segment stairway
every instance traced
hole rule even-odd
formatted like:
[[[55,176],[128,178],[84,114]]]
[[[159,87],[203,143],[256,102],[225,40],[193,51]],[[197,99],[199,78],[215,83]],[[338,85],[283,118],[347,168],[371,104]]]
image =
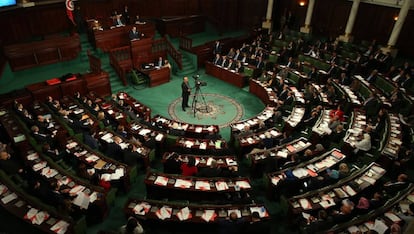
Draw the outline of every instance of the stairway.
[[[194,64],[193,64],[192,60],[184,53],[182,53],[182,70],[177,69],[176,75],[181,77],[183,76],[187,76],[195,74],[197,71],[198,70],[196,66],[198,65]]]
[[[129,86],[124,86],[117,74],[110,64],[109,59],[109,55],[108,53],[104,53],[98,49],[96,50],[92,47],[87,38],[87,34],[81,34],[80,36],[82,49],[80,53],[80,57],[79,58],[82,63],[88,63],[88,60],[87,51],[90,50],[92,54],[100,58],[102,63],[102,70],[106,72],[108,72],[110,80],[111,87],[112,93],[116,93],[120,91],[128,91]]]

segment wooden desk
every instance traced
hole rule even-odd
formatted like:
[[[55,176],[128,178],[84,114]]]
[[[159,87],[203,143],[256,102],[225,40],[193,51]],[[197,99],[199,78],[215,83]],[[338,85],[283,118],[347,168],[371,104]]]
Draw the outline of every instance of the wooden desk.
[[[296,166],[291,167],[277,172],[271,173],[267,175],[269,182],[269,193],[272,197],[277,194],[285,192],[285,196],[289,196],[296,195],[301,187],[304,180],[319,174],[324,171],[335,166],[347,157],[339,150],[335,148],[317,157],[315,157]],[[285,174],[288,170],[292,173],[290,178]],[[283,187],[284,191],[280,191]]]
[[[106,72],[103,72],[99,73],[90,73],[84,74],[81,76],[85,79],[86,83],[86,86],[89,92],[93,92],[101,96],[109,96],[112,94],[111,87],[109,79],[109,74]]]
[[[129,199],[125,206],[124,211],[127,216],[133,216],[140,219],[153,220],[157,220],[163,223],[168,222],[182,223],[186,225],[193,223],[199,224],[204,223],[216,223],[221,219],[229,217],[230,213],[234,211],[240,214],[240,217],[244,217],[247,221],[251,220],[251,214],[256,211],[259,212],[261,219],[269,219],[270,217],[267,210],[263,204],[251,204],[229,205],[209,205],[179,204],[171,202],[139,199]],[[171,216],[161,220],[157,215],[163,207],[168,209],[171,208]],[[186,207],[189,208],[191,216],[184,219],[178,219],[177,214]],[[211,212],[211,214],[206,214]]]
[[[308,192],[304,194],[293,197],[289,199],[289,207],[293,215],[298,215],[303,212],[315,214],[319,209],[327,209],[340,203],[346,198],[351,199],[358,196],[365,189],[373,185],[387,172],[377,164],[371,163],[370,165],[343,179],[332,185],[319,189]],[[330,202],[324,202],[322,201],[329,201]]]
[[[240,88],[244,87],[245,82],[244,81],[244,77],[242,74],[225,69],[221,67],[215,65],[211,62],[206,61],[205,66],[206,73],[224,81],[234,85]]]
[[[76,58],[81,50],[80,39],[78,34],[74,34],[71,36],[48,39],[46,40],[19,44],[9,45],[4,47],[4,52],[9,62],[10,66],[13,71],[16,71],[34,67],[69,60]]]
[[[177,37],[185,35],[203,32],[205,27],[205,17],[200,15],[189,15],[191,16],[173,17],[166,17],[161,19],[157,21],[157,28],[162,36],[163,35],[167,34],[172,37]]]
[[[144,24],[138,24],[130,25],[103,30],[95,30],[89,29],[88,36],[90,42],[95,48],[99,48],[105,52],[107,52],[111,49],[115,48],[129,45],[130,41],[129,36],[129,30],[130,32],[133,26],[137,27],[137,31],[144,33],[145,37],[152,38],[155,34],[155,28],[154,24],[150,23]]]
[[[42,233],[46,233],[55,234],[55,231],[59,225],[62,225],[62,233],[74,233],[74,229],[75,223],[70,217],[65,217],[51,209],[47,209],[50,207],[43,206],[39,203],[35,202],[33,198],[30,199],[20,192],[20,188],[18,189],[14,188],[13,186],[0,176],[0,199],[4,199],[11,196],[16,197],[10,201],[6,203],[0,202],[1,206],[11,214],[15,216],[30,225],[42,231]],[[32,224],[32,221],[26,218],[25,218],[27,214],[30,210],[34,211],[36,210],[40,217],[43,212],[47,213],[50,216],[45,216],[45,219],[39,224]]]
[[[219,127],[216,125],[204,125],[192,124],[181,122],[176,121],[159,115],[157,115],[152,118],[152,122],[161,129],[168,132],[172,135],[177,135],[195,138],[204,138],[210,135],[215,135],[219,133]]]
[[[217,167],[223,168],[227,168],[239,165],[235,156],[224,155],[224,156],[205,155],[183,154],[179,154],[180,161],[183,162],[188,162],[190,158],[194,158],[196,163],[197,168],[199,168],[199,169],[208,167],[211,165],[211,161],[214,160],[217,162]],[[169,159],[171,155],[176,153],[169,152],[165,152],[162,158],[162,163],[164,163]]]
[[[250,180],[246,177],[224,178],[225,177],[209,178],[205,178],[190,176],[186,176],[160,173],[156,172],[149,172],[144,179],[147,190],[147,196],[158,199],[166,198],[176,200],[207,201],[220,201],[227,200],[225,195],[229,194],[234,196],[238,192],[243,198],[252,189],[251,187]],[[232,201],[226,201],[230,203]]]
[[[145,70],[140,70],[140,71],[149,76],[150,82],[150,87],[154,87],[168,82],[170,81],[170,69],[167,67],[162,67],[158,69],[157,68],[153,69]]]

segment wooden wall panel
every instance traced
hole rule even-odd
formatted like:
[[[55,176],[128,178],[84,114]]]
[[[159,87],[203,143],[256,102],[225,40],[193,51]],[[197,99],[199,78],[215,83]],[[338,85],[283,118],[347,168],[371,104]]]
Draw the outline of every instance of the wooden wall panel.
[[[394,15],[398,15],[399,9],[392,8],[381,6],[374,6],[370,4],[361,3],[359,9],[357,18],[354,27],[353,34],[357,40],[369,40],[376,39],[379,44],[386,44],[391,33],[394,23],[393,19]]]

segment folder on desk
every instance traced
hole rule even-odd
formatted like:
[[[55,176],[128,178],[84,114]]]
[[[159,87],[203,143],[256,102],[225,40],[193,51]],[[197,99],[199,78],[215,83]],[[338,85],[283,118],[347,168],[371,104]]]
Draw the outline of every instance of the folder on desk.
[[[185,188],[189,188],[193,185],[192,184],[191,180],[176,179],[174,186],[175,187]]]
[[[242,189],[247,189],[251,188],[251,186],[248,181],[237,181],[236,180],[235,185],[240,187]]]
[[[172,212],[172,208],[165,206],[163,206],[163,207],[159,209],[156,213],[157,217],[162,220],[166,219],[171,217]]]
[[[195,185],[195,189],[200,190],[207,191],[205,190],[210,190],[210,183],[207,181],[196,181]]]
[[[101,159],[99,159],[94,166],[95,169],[101,170],[107,163],[107,162]]]
[[[229,188],[226,182],[222,181],[217,181],[215,184],[217,191],[221,191],[228,190]]]
[[[87,195],[83,192],[79,192],[77,195],[77,197],[73,200],[73,204],[78,206],[82,209],[88,209],[88,208],[90,201],[89,195]]]
[[[69,223],[65,222],[67,221],[61,220],[59,221],[50,228],[50,230],[58,234],[62,234],[66,233],[68,226],[69,228]]]
[[[14,193],[12,193],[2,198],[1,200],[3,204],[6,204],[13,200],[17,198],[17,195]]]
[[[157,176],[156,181],[155,179],[154,184],[162,186],[166,186],[168,182],[168,178],[163,176]]]
[[[145,202],[143,202],[141,203],[136,205],[133,209],[134,213],[138,215],[144,215],[151,209],[151,205]]]
[[[191,218],[192,218],[191,210],[187,207],[183,208],[175,215],[180,219],[178,220],[182,221],[187,220]]]
[[[217,216],[216,212],[214,211],[216,210],[205,210],[202,215],[201,218],[207,222],[214,221]]]

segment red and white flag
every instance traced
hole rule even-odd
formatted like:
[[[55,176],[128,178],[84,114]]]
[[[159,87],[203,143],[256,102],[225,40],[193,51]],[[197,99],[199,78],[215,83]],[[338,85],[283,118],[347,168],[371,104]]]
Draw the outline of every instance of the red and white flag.
[[[74,20],[73,13],[74,9],[74,5],[73,0],[65,0],[66,10],[67,15],[68,17],[75,26],[76,24]]]

